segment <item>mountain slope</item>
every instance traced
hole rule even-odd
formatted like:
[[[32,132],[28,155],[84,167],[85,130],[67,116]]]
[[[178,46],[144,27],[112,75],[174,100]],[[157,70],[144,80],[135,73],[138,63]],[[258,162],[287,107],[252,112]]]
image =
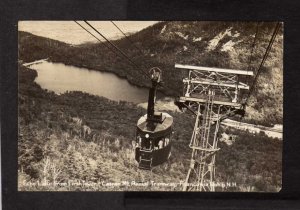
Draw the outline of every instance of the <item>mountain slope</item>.
[[[167,87],[171,88],[161,90],[170,95],[179,95],[182,91],[182,78],[186,77],[185,73],[174,68],[175,63],[216,67],[243,69],[257,69],[262,58],[273,30],[275,23],[260,23],[257,40],[252,57],[252,64],[248,67],[251,50],[257,23],[239,22],[196,22],[172,21],[170,22],[160,22],[137,33],[133,34],[129,38],[134,44],[123,38],[114,42],[117,46],[125,51],[127,55],[146,71],[151,67],[156,66],[160,67],[163,71],[163,79]],[[72,46],[56,41],[38,37],[20,31],[19,36],[19,51],[20,59],[27,62],[46,57],[53,61],[103,71],[109,71],[126,78],[129,82],[141,86],[150,86],[148,79],[142,75],[123,58],[117,56],[106,48],[103,44],[84,44],[77,46]],[[281,30],[274,43],[272,50],[259,79],[258,84],[252,97],[250,98],[247,113],[246,120],[251,122],[264,124],[277,123],[282,123],[282,119],[283,87],[282,82],[283,76],[283,32]]]
[[[152,190],[181,191],[183,187],[177,183],[184,181],[188,169],[191,156],[191,150],[188,146],[192,133],[194,118],[184,113],[176,112],[170,113],[174,118],[174,132],[172,136],[172,155],[166,163],[155,168],[152,173],[138,169],[134,156],[132,141],[135,137],[136,122],[140,116],[144,115],[146,111],[131,103],[110,101],[104,98],[79,92],[70,92],[60,95],[44,90],[34,82],[37,72],[19,65],[19,81],[18,102],[19,108],[18,165],[18,190],[33,191],[84,191],[88,190],[95,191],[104,190],[108,191],[115,190]],[[257,135],[230,129],[222,126],[220,131],[238,135],[235,141],[231,146],[221,141],[217,145],[221,148],[216,157],[216,183],[226,185],[225,187],[217,186],[216,191],[265,191],[278,192],[281,187],[282,169],[282,141],[271,139],[262,134]],[[140,182],[144,183],[152,181],[158,184],[145,187],[137,186]],[[109,185],[109,183],[117,184],[125,181],[130,182],[128,186]],[[82,129],[88,127],[92,129],[90,133],[83,134]],[[233,187],[228,187],[226,183],[236,183]]]

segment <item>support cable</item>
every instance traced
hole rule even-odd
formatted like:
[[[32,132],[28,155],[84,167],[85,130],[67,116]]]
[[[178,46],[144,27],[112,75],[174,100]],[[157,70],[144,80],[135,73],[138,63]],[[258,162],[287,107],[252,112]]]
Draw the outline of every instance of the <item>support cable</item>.
[[[136,67],[137,70],[144,74],[149,78],[151,78],[149,74],[141,69],[140,70],[140,66],[139,66],[129,57],[119,48],[114,44],[110,41],[101,33],[95,28],[87,21],[83,21],[88,25],[97,33],[103,38],[116,50],[125,58],[135,67]]]
[[[119,28],[121,27],[118,27],[116,23],[113,22],[115,21],[110,21],[124,36],[130,43],[131,44],[139,51],[140,51],[141,54],[144,54],[143,50],[135,45],[135,43]]]
[[[120,57],[120,55],[114,51],[111,47],[101,40],[88,30],[82,25],[76,21],[73,21],[77,24],[88,33],[96,39],[106,47],[118,56]]]
[[[144,54],[143,50],[135,45],[135,43],[120,29],[121,28],[117,26],[117,24],[112,21],[110,21],[124,36],[136,49],[140,51],[141,54]],[[171,90],[171,91],[176,93],[179,91],[173,88],[171,88],[164,84],[158,84],[162,87],[166,87],[164,88]]]
[[[275,39],[280,27],[280,22],[277,22],[277,23],[274,30],[273,34],[269,42],[269,44],[267,48],[266,47],[266,51],[262,60],[256,74],[252,85],[249,91],[245,102],[244,105],[248,103],[247,102],[254,89],[254,87],[257,81],[257,79],[266,60],[269,54],[269,52],[270,52]]]
[[[88,25],[97,33],[109,43],[111,45],[104,44],[106,43],[102,41],[97,37],[89,31],[76,21],[74,22],[77,24],[87,32],[95,38],[100,42],[102,43],[110,50],[120,57],[120,54],[119,54],[114,50],[116,50],[132,64],[133,65],[134,65],[141,74],[145,74],[147,77],[151,79],[150,75],[144,72],[146,71],[142,71],[140,67],[131,59],[119,48],[111,42],[101,33],[89,23],[87,21],[83,21]],[[159,85],[168,89],[175,93],[179,91],[177,89],[171,88],[164,84],[159,84]],[[114,49],[111,48],[113,47]]]

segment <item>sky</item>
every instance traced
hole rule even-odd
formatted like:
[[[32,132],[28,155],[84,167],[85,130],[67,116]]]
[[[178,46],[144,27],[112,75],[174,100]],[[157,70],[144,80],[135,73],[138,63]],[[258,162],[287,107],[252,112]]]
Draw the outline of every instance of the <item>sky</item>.
[[[25,31],[36,35],[45,37],[57,40],[71,44],[81,44],[87,42],[98,42],[95,38],[89,34],[73,21],[18,21],[18,31]],[[105,36],[109,39],[115,39],[119,38],[123,36],[121,32],[109,21],[87,21],[98,30]],[[159,21],[113,21],[123,32],[128,33],[134,33],[154,24]],[[81,25],[88,26],[82,21],[78,21]],[[96,36],[100,38],[99,34]]]

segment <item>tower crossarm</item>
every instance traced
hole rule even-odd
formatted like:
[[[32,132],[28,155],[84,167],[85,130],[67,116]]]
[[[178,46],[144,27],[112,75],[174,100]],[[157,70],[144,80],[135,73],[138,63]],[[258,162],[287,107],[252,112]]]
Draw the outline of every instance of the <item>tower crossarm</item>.
[[[189,65],[175,64],[175,68],[185,69],[190,70],[195,70],[211,72],[217,72],[230,74],[243,75],[253,76],[253,71],[238,70],[232,69],[217,68],[213,67],[209,67],[195,66]]]
[[[238,70],[232,69],[215,68],[198,66],[185,65],[179,64],[175,64],[175,68],[185,69],[188,70],[188,77],[183,79],[184,87],[184,97],[189,98],[193,100],[196,98],[205,99],[209,91],[213,90],[215,94],[215,98],[216,104],[222,104],[223,101],[227,106],[238,107],[243,101],[242,95],[250,89],[246,82],[248,81],[247,77],[253,75],[253,71]]]
[[[221,149],[219,148],[207,148],[196,146],[190,146],[190,148],[195,149],[202,150],[200,151],[212,152],[216,152]]]
[[[206,99],[204,99],[193,97],[180,97],[179,100],[179,102],[194,102],[205,103],[206,101]],[[243,104],[231,102],[221,101],[214,101],[214,104],[219,105],[221,105],[233,107],[237,109],[239,109],[242,105]]]
[[[241,82],[240,82],[237,84],[232,83],[220,82],[207,81],[203,80],[204,81],[199,80],[195,80],[183,79],[183,83],[188,83],[201,84],[206,85],[221,86],[233,88],[244,89],[249,90],[249,86]]]

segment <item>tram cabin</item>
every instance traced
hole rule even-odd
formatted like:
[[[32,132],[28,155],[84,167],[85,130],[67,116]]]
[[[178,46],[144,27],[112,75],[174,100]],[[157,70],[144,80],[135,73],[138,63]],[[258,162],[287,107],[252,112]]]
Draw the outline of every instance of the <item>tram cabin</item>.
[[[172,131],[173,117],[166,113],[154,113],[161,116],[161,122],[155,122],[147,120],[147,114],[143,116],[139,119],[137,124],[136,139],[135,158],[139,165],[139,169],[151,170],[155,166],[159,165],[167,161],[170,156],[171,152],[171,137]]]

